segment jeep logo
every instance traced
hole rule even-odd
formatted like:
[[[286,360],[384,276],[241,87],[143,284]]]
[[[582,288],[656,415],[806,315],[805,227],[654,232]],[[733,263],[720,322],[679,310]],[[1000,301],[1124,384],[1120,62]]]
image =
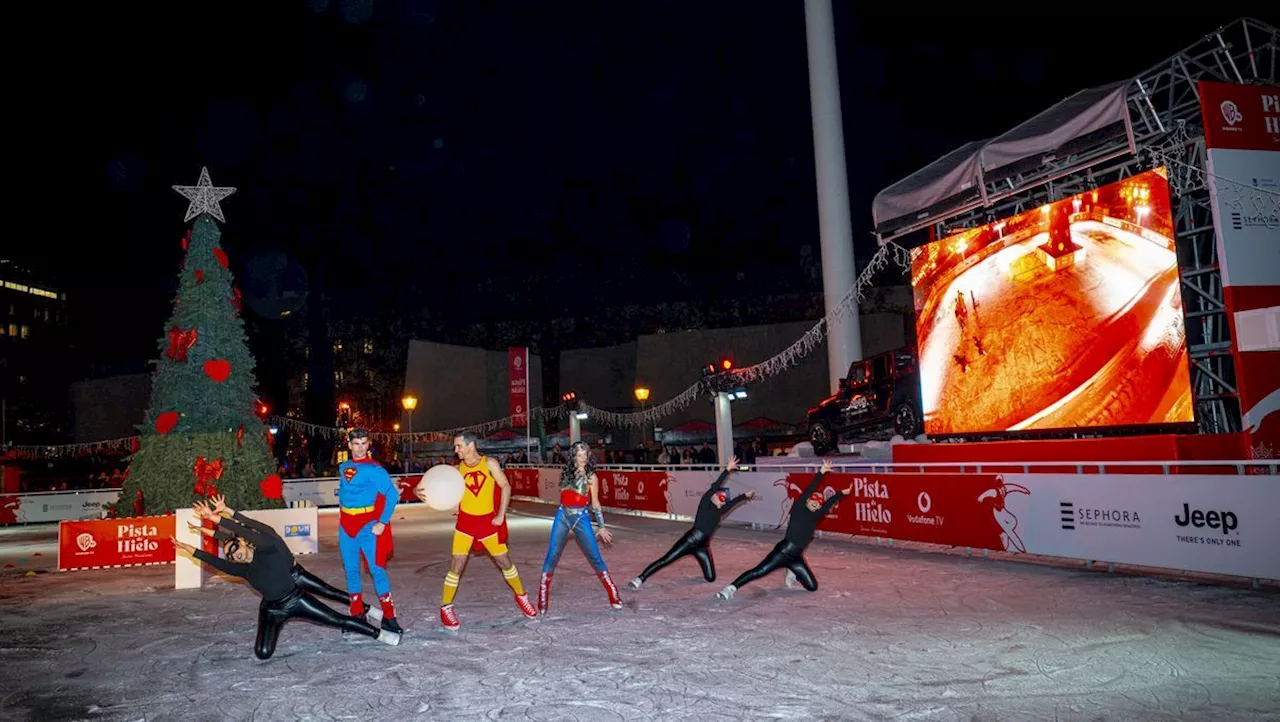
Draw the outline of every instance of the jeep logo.
[[[1184,503],[1182,514],[1174,517],[1175,523],[1179,526],[1185,527],[1189,525],[1198,528],[1207,527],[1211,529],[1221,529],[1221,533],[1225,535],[1238,528],[1238,520],[1235,514],[1229,511],[1214,511],[1190,510],[1189,504]]]

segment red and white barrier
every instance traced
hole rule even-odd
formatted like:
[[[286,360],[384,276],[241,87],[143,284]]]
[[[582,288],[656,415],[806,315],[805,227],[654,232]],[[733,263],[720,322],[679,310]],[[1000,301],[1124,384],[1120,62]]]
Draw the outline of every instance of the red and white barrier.
[[[974,473],[927,473],[912,464],[908,472],[891,472],[892,464],[829,472],[818,489],[826,498],[852,485],[854,491],[819,524],[819,531],[832,533],[1268,579],[1280,579],[1280,526],[1271,521],[1280,505],[1280,480],[1274,474],[1113,474],[1125,466],[1111,461],[1110,468],[1091,474]],[[600,470],[602,503],[615,511],[690,517],[718,471],[663,471],[640,467],[633,470]],[[733,495],[754,487],[757,498],[734,511],[728,522],[773,528],[786,526],[791,509],[817,469],[810,466],[733,473],[727,483]],[[516,496],[557,503],[560,468],[521,467],[506,470]],[[1276,469],[1276,462],[1250,461],[1250,469]],[[1215,472],[1231,462],[1208,462]],[[1184,470],[1192,462],[1176,462]]]

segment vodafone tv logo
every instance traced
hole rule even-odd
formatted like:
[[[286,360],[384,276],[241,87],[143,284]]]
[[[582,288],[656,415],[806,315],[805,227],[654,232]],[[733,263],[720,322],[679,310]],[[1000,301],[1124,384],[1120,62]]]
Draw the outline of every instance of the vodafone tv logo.
[[[1220,105],[1220,109],[1224,122],[1233,127],[1223,129],[1234,129],[1234,126],[1243,120],[1243,116],[1238,107],[1232,100],[1223,100]]]
[[[927,492],[919,492],[917,499],[917,504],[921,513],[928,513],[932,507],[932,502],[930,497]]]

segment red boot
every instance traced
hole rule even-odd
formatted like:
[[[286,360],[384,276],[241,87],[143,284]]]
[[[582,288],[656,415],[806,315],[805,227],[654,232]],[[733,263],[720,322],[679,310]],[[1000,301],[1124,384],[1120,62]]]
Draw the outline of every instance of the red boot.
[[[610,604],[614,609],[622,609],[623,605],[620,597],[618,589],[612,580],[607,570],[598,574],[598,576],[604,586],[608,596]]]
[[[537,612],[542,615],[547,614],[549,602],[549,594],[552,577],[552,573],[543,572],[541,576],[539,585],[538,602]]]

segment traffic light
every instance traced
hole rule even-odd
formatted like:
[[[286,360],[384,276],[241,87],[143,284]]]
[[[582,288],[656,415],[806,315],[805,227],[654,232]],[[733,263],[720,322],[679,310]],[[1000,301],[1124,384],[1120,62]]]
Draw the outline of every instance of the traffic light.
[[[746,398],[745,383],[739,374],[734,371],[734,365],[731,359],[723,358],[716,362],[710,363],[703,367],[702,371],[704,387],[709,394],[714,395],[720,393],[729,394],[733,399]]]

